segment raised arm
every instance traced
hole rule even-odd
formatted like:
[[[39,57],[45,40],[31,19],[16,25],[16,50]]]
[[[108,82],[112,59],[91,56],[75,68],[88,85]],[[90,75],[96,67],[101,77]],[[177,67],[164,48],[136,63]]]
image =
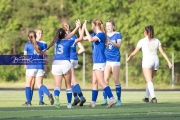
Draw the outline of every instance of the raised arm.
[[[79,22],[80,24],[79,18],[78,21],[77,19],[75,23],[76,25],[76,26],[74,30],[65,37],[65,39],[69,39],[75,34],[78,29],[79,29],[80,25]]]
[[[79,36],[80,34],[79,38],[76,39],[75,43],[77,43],[83,40],[84,34],[84,27],[82,27],[82,30],[79,26]],[[81,26],[80,20],[78,24]],[[85,22],[86,22],[86,21],[85,20]]]
[[[166,60],[170,69],[172,68],[172,65],[168,58],[161,45],[159,47],[160,54],[161,53]]]
[[[136,48],[129,56],[126,61],[127,62],[134,56],[135,56],[140,49],[141,48],[137,47]]]

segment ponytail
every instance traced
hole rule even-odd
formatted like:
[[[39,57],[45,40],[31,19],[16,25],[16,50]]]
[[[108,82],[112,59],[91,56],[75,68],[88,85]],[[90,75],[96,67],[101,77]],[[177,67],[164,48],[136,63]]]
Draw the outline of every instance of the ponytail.
[[[38,54],[42,54],[42,52],[40,48],[37,43],[36,38],[36,33],[35,32],[31,30],[31,31],[28,32],[28,37],[31,42],[33,45],[35,50]]]
[[[61,40],[61,39],[65,38],[66,33],[64,29],[63,28],[59,28],[56,33],[56,35],[55,35],[53,40],[46,50],[47,50],[54,45],[57,40]]]
[[[154,37],[154,29],[152,25],[148,25],[150,26],[146,26],[145,29],[145,30],[147,34],[149,39],[155,38]]]

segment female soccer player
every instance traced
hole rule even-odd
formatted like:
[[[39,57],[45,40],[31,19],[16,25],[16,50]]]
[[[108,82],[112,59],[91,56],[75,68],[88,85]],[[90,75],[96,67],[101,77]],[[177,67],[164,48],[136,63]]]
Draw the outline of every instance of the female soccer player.
[[[83,95],[81,88],[76,79],[76,78],[75,74],[74,69],[78,67],[78,55],[76,54],[80,54],[85,51],[85,50],[82,44],[80,43],[82,42],[78,42],[77,44],[79,48],[78,52],[76,52],[76,44],[73,44],[71,47],[70,57],[70,61],[72,65],[71,72],[71,84],[72,90],[74,97],[74,103],[73,101],[72,106],[76,106],[79,102],[79,106],[83,106],[83,105],[86,101],[86,100]],[[64,22],[63,24],[62,22],[62,27],[66,32],[66,34],[69,34],[70,32],[70,25],[68,23]],[[75,42],[75,40],[78,38],[75,35],[73,36],[68,40],[71,40]],[[79,33],[81,32],[81,28],[79,28]],[[79,99],[78,97],[79,95]]]
[[[67,40],[72,37],[72,36],[75,32],[80,26],[80,22],[78,21],[76,21],[76,28],[70,33],[66,36],[66,33],[64,29],[62,28],[60,28],[58,29],[53,41],[47,49],[49,49],[55,42],[54,59],[52,67],[52,73],[54,76],[55,87],[54,91],[55,101],[55,106],[58,108],[60,108],[60,104],[59,100],[60,90],[63,77],[65,80],[66,90],[68,103],[67,108],[72,108],[71,102],[72,98],[71,81],[71,66],[72,68],[70,61],[70,54],[71,46],[76,43],[80,41],[83,37],[83,33],[81,33],[79,38],[75,41],[71,40]],[[83,30],[82,32],[84,32]]]
[[[110,100],[109,105],[106,107],[110,107],[113,106],[116,102],[115,98],[114,98],[110,88],[105,82],[104,77],[104,72],[106,61],[105,55],[104,50],[105,52],[106,38],[106,32],[104,28],[103,23],[100,19],[96,19],[92,21],[92,28],[95,33],[94,36],[91,36],[88,31],[86,27],[86,21],[83,25],[83,28],[81,29],[85,28],[85,32],[87,36],[83,38],[89,40],[89,42],[92,42],[92,46],[93,62],[93,71],[92,76],[93,74],[92,85],[92,100],[90,104],[87,106],[91,107],[95,107],[95,103],[97,99],[98,93],[98,84],[103,88]]]
[[[43,41],[42,40],[43,30],[38,28],[36,30],[35,28],[36,36],[36,41],[41,42],[43,45],[44,43],[44,47],[46,50],[47,46],[47,43]],[[48,105],[43,102],[43,97],[44,95],[43,90],[42,92],[39,88],[38,90],[39,96],[39,105]],[[33,97],[33,94],[35,82],[35,78],[31,81],[31,85],[30,85],[32,97]],[[45,64],[44,69],[46,70],[47,69]],[[43,80],[42,83],[43,85]]]
[[[105,72],[104,73],[105,81],[108,85],[111,72],[112,70],[113,77],[115,84],[117,98],[118,100],[115,106],[120,106],[121,104],[121,86],[119,78],[120,70],[120,57],[121,59],[120,51],[119,51],[122,41],[122,35],[114,30],[115,24],[113,20],[108,20],[106,23],[107,34],[108,40],[108,44],[105,50],[106,62]],[[107,96],[105,92],[106,91],[103,91],[104,101],[103,100],[102,105],[107,105]]]
[[[154,76],[155,76],[157,69],[158,71],[159,63],[159,59],[157,54],[157,50],[161,51],[160,52],[166,60],[170,69],[172,68],[172,65],[168,58],[166,54],[163,50],[161,44],[161,43],[158,39],[154,38],[154,29],[152,25],[151,25],[144,27],[144,32],[145,38],[141,39],[138,43],[135,50],[133,51],[127,59],[126,62],[128,62],[132,57],[136,55],[139,50],[142,49],[143,56],[142,61],[142,67],[144,76],[147,83],[146,86],[146,94],[145,98],[142,99],[143,102],[149,102],[149,95],[151,95],[151,99],[152,98],[150,102],[153,103],[157,103],[157,100],[155,96],[153,83],[152,81]]]
[[[30,106],[31,104],[32,95],[31,92],[31,88],[30,88],[32,80],[36,77],[36,81],[38,88],[48,96],[50,101],[51,105],[54,104],[54,100],[52,95],[46,87],[42,84],[44,72],[44,63],[43,61],[39,61],[39,63],[33,63],[31,64],[27,63],[26,68],[26,86],[25,90],[27,102],[22,106]],[[36,33],[33,31],[29,31],[28,34],[28,38],[30,41],[25,44],[24,51],[24,55],[27,55],[27,57],[32,56],[34,60],[35,59],[37,58],[39,59],[43,59],[43,55],[39,55],[43,53],[41,52],[46,49],[42,43],[36,41]]]

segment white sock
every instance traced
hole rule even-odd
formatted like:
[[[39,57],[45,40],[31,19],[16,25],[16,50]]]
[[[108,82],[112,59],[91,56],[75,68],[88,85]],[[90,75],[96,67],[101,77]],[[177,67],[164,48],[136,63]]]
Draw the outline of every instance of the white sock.
[[[149,98],[150,92],[149,94],[148,84],[146,84],[146,94],[145,98]]]
[[[152,82],[148,82],[147,84],[149,91],[150,94],[153,99],[155,96],[153,83]]]

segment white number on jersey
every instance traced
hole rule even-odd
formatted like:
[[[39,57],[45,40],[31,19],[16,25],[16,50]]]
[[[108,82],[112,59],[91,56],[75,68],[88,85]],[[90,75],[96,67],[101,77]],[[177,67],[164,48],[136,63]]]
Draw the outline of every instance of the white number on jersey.
[[[109,41],[108,43],[108,49],[112,49],[113,47],[113,46]]]
[[[60,44],[59,43],[57,50],[57,54],[62,54],[63,52],[63,46]]]

